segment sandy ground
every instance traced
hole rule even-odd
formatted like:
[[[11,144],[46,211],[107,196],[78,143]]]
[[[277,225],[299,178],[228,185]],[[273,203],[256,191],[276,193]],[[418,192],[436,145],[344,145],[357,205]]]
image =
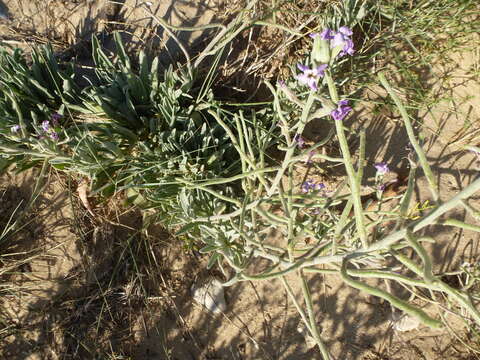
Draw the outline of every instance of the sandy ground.
[[[87,359],[113,357],[138,360],[163,359],[320,359],[319,351],[308,348],[298,330],[299,318],[279,281],[244,282],[226,289],[227,311],[223,314],[211,314],[193,301],[190,289],[193,284],[218,273],[204,270],[207,259],[194,252],[186,252],[181,241],[171,238],[160,226],[146,226],[147,219],[136,210],[110,204],[97,204],[95,219],[84,210],[75,193],[76,185],[64,177],[51,174],[50,180],[25,228],[15,236],[16,250],[25,260],[21,267],[2,274],[2,282],[16,284],[18,293],[2,295],[1,315],[5,322],[0,349],[0,357],[7,359]],[[322,333],[337,359],[362,360],[472,359],[463,345],[446,330],[433,331],[422,326],[415,330],[402,333],[392,330],[390,306],[345,286],[339,279],[316,275],[309,278]],[[476,157],[462,148],[466,144],[477,145],[479,136],[480,86],[472,72],[479,64],[478,52],[466,50],[453,55],[454,67],[450,61],[438,62],[425,79],[438,99],[449,91],[450,97],[417,114],[417,119],[424,124],[425,144],[442,189],[441,199],[449,199],[477,176]],[[143,45],[150,51],[163,47],[166,38],[153,21],[145,19],[145,12],[135,0],[125,0],[121,5],[98,1],[6,1],[10,19],[1,25],[5,40],[24,42],[18,37],[29,32],[28,42],[47,37],[75,48],[93,32],[108,32],[116,27],[129,28],[133,48]],[[368,108],[360,105],[350,120],[367,130],[367,138],[386,140],[366,142],[369,165],[379,161],[387,161],[393,169],[400,171],[405,168],[407,137],[399,119],[387,111],[372,118]],[[462,263],[479,261],[478,234],[466,231],[438,228],[431,234],[437,241],[429,250],[434,255],[436,271],[454,270]],[[174,3],[153,1],[152,12],[169,17],[175,23],[190,25],[212,22],[221,6],[217,4]],[[1,178],[2,208],[12,210],[17,200],[29,197],[35,176],[32,171],[19,175],[5,175]],[[428,197],[423,178],[415,198],[420,202]],[[192,34],[182,40],[192,43],[201,34]],[[372,101],[385,94],[380,91],[368,95]],[[455,215],[473,221],[463,210]],[[366,177],[373,177],[373,167],[369,166]],[[470,203],[478,208],[480,204],[476,198]],[[440,80],[446,72],[449,80]],[[468,340],[458,328],[459,335]],[[148,231],[138,232],[143,226]]]

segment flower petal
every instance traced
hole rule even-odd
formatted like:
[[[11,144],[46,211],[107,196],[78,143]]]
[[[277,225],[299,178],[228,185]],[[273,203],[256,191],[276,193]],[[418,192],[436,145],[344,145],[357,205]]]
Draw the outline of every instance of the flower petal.
[[[307,74],[303,73],[299,74],[298,73],[297,77],[296,77],[299,82],[303,84],[308,84],[309,80],[309,76]]]
[[[339,33],[336,33],[332,40],[330,45],[332,49],[338,46],[342,46],[343,47],[345,43],[345,39],[343,34]]]
[[[311,69],[307,66],[300,63],[297,64],[298,69],[302,71],[303,72],[305,72]]]
[[[339,28],[339,32],[343,34],[343,35],[350,36],[353,34],[352,30],[348,27],[347,26],[343,26]]]
[[[327,29],[324,29],[320,35],[323,40],[330,40],[334,38],[335,33],[330,29],[326,28]]]
[[[312,90],[317,91],[318,89],[317,83],[317,79],[313,78],[314,77],[309,77],[308,85]]]
[[[50,127],[50,122],[48,120],[44,120],[46,121],[43,121],[41,127],[42,125],[42,129],[46,132],[49,131]]]

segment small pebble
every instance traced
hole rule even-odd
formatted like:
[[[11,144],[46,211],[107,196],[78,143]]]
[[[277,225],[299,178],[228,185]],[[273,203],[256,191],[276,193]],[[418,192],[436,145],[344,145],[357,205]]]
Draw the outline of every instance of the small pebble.
[[[211,278],[203,286],[197,287],[195,283],[192,287],[192,294],[195,301],[202,305],[210,311],[214,313],[218,313],[225,312],[227,308],[224,293],[222,282],[215,278]]]
[[[403,332],[410,331],[416,329],[417,329],[420,324],[420,320],[416,317],[406,314],[405,314],[401,316],[392,316],[393,318],[393,328],[398,331]]]

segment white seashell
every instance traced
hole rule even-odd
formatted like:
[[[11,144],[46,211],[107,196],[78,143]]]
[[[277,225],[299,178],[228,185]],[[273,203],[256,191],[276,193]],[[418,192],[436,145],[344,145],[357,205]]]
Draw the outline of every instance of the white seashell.
[[[393,322],[393,328],[398,331],[403,332],[410,331],[416,329],[420,324],[420,320],[416,317],[406,314],[403,315],[399,317],[397,316],[394,317]]]
[[[224,294],[224,290],[222,284],[219,280],[215,278],[210,278],[204,285],[199,287],[195,287],[195,283],[192,287],[192,291],[193,299],[197,302],[202,305],[210,311],[214,313],[218,313],[225,312],[227,308],[225,299]]]

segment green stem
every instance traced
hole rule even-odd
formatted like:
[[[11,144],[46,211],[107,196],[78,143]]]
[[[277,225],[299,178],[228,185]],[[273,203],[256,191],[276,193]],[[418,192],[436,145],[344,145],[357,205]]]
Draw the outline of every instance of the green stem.
[[[292,263],[294,261],[293,250],[295,246],[294,235],[294,227],[297,217],[298,209],[293,210],[293,173],[292,164],[290,164],[288,168],[288,187],[289,185],[287,196],[287,208],[285,209],[287,213],[288,219],[287,238],[289,259]],[[281,188],[281,182],[279,185]]]
[[[406,276],[392,272],[388,271],[377,270],[373,270],[347,269],[347,274],[357,277],[368,278],[372,278],[387,279],[392,280],[416,287],[421,287],[431,289],[436,289],[435,285],[428,284],[421,280],[412,279]],[[309,267],[302,269],[304,272],[308,272],[324,274],[331,274],[341,276],[340,270],[330,269],[321,269],[319,268]]]
[[[476,323],[480,325],[480,313],[472,302],[466,293],[463,293],[451,287],[445,283],[437,277],[433,277],[431,284],[434,286],[433,290],[438,290],[444,292],[452,298],[456,300],[474,319]],[[416,264],[414,263],[408,258],[400,254],[395,254],[396,258],[411,270],[418,275],[422,276],[424,271]]]
[[[216,120],[223,128],[232,141],[232,143],[236,150],[242,158],[244,160],[249,164],[254,171],[258,168],[257,167],[253,160],[243,151],[236,137],[232,131],[224,121],[220,117],[215,111],[209,110],[208,113],[213,116]],[[262,174],[263,173],[258,173],[258,178],[261,183],[267,188],[267,184],[265,179]]]
[[[404,122],[409,139],[417,154],[418,158],[426,177],[430,187],[431,194],[435,201],[438,201],[439,197],[438,192],[438,186],[425,154],[422,148],[418,142],[416,138],[410,118],[403,104],[390,85],[386,79],[385,75],[382,71],[378,76],[380,81],[383,86],[387,91],[392,98],[399,110]]]
[[[432,262],[425,249],[414,236],[409,230],[406,237],[406,238],[412,247],[417,253],[421,258],[424,265],[423,276],[427,283],[432,283],[435,281],[432,270]]]
[[[202,185],[196,184],[181,178],[177,178],[176,180],[188,186],[188,187],[198,189],[209,193],[215,196],[224,201],[232,203],[238,206],[238,207],[242,207],[242,203],[238,200],[231,198],[220,193],[214,190]]]
[[[365,164],[366,141],[366,133],[364,128],[360,132],[360,145],[359,150],[358,167],[357,176],[359,183],[360,188],[361,186],[361,181],[363,177],[364,168]]]
[[[451,287],[442,281],[438,281],[436,284],[438,288],[448,294],[452,298],[454,299],[466,309],[473,318],[478,326],[480,324],[480,313],[475,306],[471,301],[468,294],[463,294],[457,290]]]
[[[442,327],[442,322],[433,318],[429,316],[422,310],[413,306],[410,304],[380,289],[363,283],[355,280],[349,276],[347,272],[347,268],[348,258],[345,258],[342,263],[341,271],[341,275],[344,281],[349,285],[359,290],[364,291],[372,295],[382,298],[386,300],[393,306],[401,310],[410,315],[418,318],[424,324],[433,328],[438,328]]]
[[[455,219],[448,219],[441,221],[440,224],[448,226],[452,226],[461,228],[467,230],[475,231],[476,232],[480,232],[480,226],[475,225],[466,223]]]
[[[319,330],[315,320],[315,315],[314,313],[312,300],[307,281],[303,273],[299,270],[299,275],[302,281],[302,291],[305,302],[307,308],[307,312],[309,317],[310,329],[311,334],[315,340],[319,348],[321,353],[324,360],[330,360],[330,355],[324,343],[321,338]]]
[[[368,255],[369,253],[388,249],[398,241],[405,238],[409,229],[414,233],[434,223],[440,216],[458,206],[463,200],[468,198],[480,190],[480,177],[454,197],[448,201],[439,205],[423,218],[411,223],[410,225],[397,231],[374,243],[367,248],[338,255],[321,256],[311,259],[300,261],[294,264],[277,258],[278,261],[282,261],[283,265],[287,267],[282,273],[285,274],[298,268],[309,267],[327,263],[342,262],[345,257],[352,256]],[[255,255],[262,255],[256,252]]]
[[[360,187],[361,179],[355,171],[353,165],[350,152],[344,130],[343,121],[334,120],[336,131],[342,153],[352,195],[355,219],[360,239],[364,248],[367,248],[368,244],[367,235],[365,227],[363,209],[361,201]],[[338,95],[332,78],[330,74],[326,72],[325,77],[326,77],[331,97],[333,101],[338,102]]]
[[[325,74],[325,79],[327,80],[327,84],[331,100],[335,103],[335,104],[339,102],[339,98],[337,90],[335,84],[331,75],[329,71],[328,70]]]
[[[337,251],[337,242],[340,238],[341,233],[345,226],[349,217],[352,206],[352,197],[350,197],[347,202],[343,210],[340,218],[335,227],[335,231],[333,239],[332,250],[332,255],[335,255]]]
[[[278,167],[270,167],[246,172],[227,178],[220,178],[208,179],[202,180],[198,182],[192,183],[192,187],[201,186],[208,186],[221,184],[233,182],[253,175],[262,174],[268,172],[273,172],[278,170]],[[178,181],[180,179],[175,179]]]
[[[287,144],[290,146],[287,150],[281,167],[278,171],[276,176],[274,179],[268,192],[268,196],[272,196],[276,190],[285,172],[288,168],[291,162],[291,159],[294,153],[296,147],[291,144]],[[296,134],[301,135],[305,127],[309,113],[315,100],[315,92],[311,91],[308,98],[302,113],[298,128]]]

